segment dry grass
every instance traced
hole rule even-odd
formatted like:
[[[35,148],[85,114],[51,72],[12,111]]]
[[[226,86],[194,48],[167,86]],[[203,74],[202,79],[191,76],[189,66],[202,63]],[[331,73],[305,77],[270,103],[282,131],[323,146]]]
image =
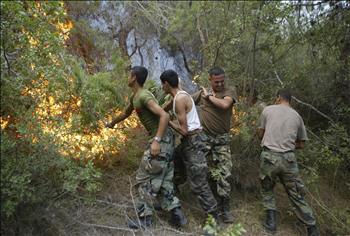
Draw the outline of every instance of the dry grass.
[[[143,146],[134,148],[131,158],[129,152],[125,151],[125,156],[116,158],[111,167],[103,171],[104,175],[103,179],[104,185],[102,190],[97,195],[89,196],[83,193],[74,196],[64,195],[57,199],[56,203],[45,208],[39,207],[32,211],[28,209],[17,216],[17,227],[6,231],[2,231],[2,235],[90,235],[107,236],[130,235],[154,235],[158,236],[179,235],[200,235],[201,229],[205,220],[205,216],[196,199],[189,190],[187,182],[180,186],[180,192],[178,196],[182,202],[182,207],[190,223],[181,230],[173,228],[168,222],[170,216],[169,212],[156,211],[155,218],[155,226],[150,231],[133,231],[127,228],[125,223],[128,218],[135,216],[132,198],[135,194],[130,191],[130,180],[134,181],[138,161],[135,156],[142,156]],[[231,209],[236,219],[235,223],[241,223],[246,232],[245,236],[267,235],[261,225],[264,217],[263,210],[259,200],[259,187],[256,172],[257,165],[256,160],[250,159],[245,163],[241,162],[235,169],[247,169],[247,172],[236,172],[236,177],[232,184],[237,187],[232,190]],[[340,235],[350,234],[341,224],[343,222],[346,228],[346,219],[350,214],[348,199],[344,199],[324,183],[317,188],[319,192],[312,189],[312,195],[308,194],[307,199],[316,212],[322,235],[335,235],[335,231]],[[278,231],[274,236],[306,235],[305,228],[297,225],[297,219],[282,186],[278,184],[276,190],[276,194],[278,206]],[[336,219],[332,218],[326,210],[333,214]],[[220,225],[221,229],[225,229],[228,225]],[[339,215],[341,211],[345,213],[344,217]]]

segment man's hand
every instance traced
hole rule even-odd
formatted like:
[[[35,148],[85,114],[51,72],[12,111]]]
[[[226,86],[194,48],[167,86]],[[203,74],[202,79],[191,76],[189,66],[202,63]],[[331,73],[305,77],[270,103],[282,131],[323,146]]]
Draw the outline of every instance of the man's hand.
[[[210,95],[211,96],[214,96],[215,98],[215,94],[214,91],[210,93],[208,92],[206,88],[202,87],[201,88],[203,92],[202,95],[203,98],[208,99]]]
[[[207,97],[208,93],[208,91],[206,90],[207,89],[202,86],[201,87],[202,91],[203,91],[202,95],[205,99]]]
[[[154,157],[158,156],[158,155],[160,152],[160,143],[156,142],[158,141],[153,140],[151,144],[151,148],[150,150],[152,157]]]
[[[297,140],[295,144],[295,148],[298,149],[303,149],[305,145],[305,140]]]

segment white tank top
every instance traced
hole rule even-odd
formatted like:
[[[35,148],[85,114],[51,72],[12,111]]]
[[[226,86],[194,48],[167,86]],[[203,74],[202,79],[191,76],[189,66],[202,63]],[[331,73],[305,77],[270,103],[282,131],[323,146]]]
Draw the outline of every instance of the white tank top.
[[[174,98],[173,107],[173,111],[176,117],[177,117],[177,115],[175,111],[175,104],[176,98],[178,94],[184,94],[188,95],[192,102],[192,108],[186,115],[188,130],[188,132],[198,129],[202,129],[197,111],[195,105],[195,104],[191,96],[186,92],[181,90],[182,91],[178,91]]]

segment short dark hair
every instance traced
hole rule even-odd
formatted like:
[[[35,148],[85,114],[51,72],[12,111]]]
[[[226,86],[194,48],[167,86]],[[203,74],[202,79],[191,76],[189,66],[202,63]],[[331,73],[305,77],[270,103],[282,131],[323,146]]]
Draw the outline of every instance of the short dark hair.
[[[160,79],[162,83],[168,82],[169,85],[173,88],[177,88],[179,83],[179,81],[178,74],[173,70],[170,69],[165,71],[160,75]]]
[[[225,73],[225,71],[220,67],[214,67],[210,69],[209,72],[210,77],[213,76],[224,75]]]
[[[146,80],[148,75],[148,71],[145,67],[141,66],[135,66],[131,68],[131,74],[136,76],[136,80],[139,85],[142,86],[144,85],[142,84],[144,84]]]
[[[291,102],[292,95],[289,89],[285,88],[281,88],[283,89],[278,90],[277,95],[278,96],[282,98],[282,99],[287,101],[290,102]]]

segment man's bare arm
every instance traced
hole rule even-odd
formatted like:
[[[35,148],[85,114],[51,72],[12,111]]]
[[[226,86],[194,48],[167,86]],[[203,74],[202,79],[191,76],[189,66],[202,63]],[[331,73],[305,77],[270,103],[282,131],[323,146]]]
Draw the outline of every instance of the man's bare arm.
[[[188,132],[187,120],[186,115],[186,102],[189,97],[188,98],[186,94],[185,96],[179,96],[177,100],[176,101],[175,111],[177,115],[178,124],[172,122],[172,127],[182,135],[185,136],[187,136]]]
[[[296,149],[303,149],[305,145],[305,140],[297,140],[295,146]]]
[[[262,140],[265,132],[265,129],[263,129],[259,128],[257,131],[257,135],[260,140]]]
[[[228,109],[232,106],[233,102],[233,99],[231,97],[227,97],[229,96],[222,98],[224,99],[217,98],[213,96],[209,96],[207,99],[217,107],[223,110],[227,110]]]
[[[169,120],[169,114],[164,111],[154,100],[150,100],[147,104],[147,108],[153,113],[158,116],[159,116],[159,122],[157,131],[156,136],[162,138],[167,128],[167,127]],[[151,144],[151,155],[153,156],[157,156],[160,152],[160,143],[154,139]]]
[[[225,110],[229,109],[232,105],[234,101],[233,98],[229,97],[230,96],[225,96],[225,97],[221,99],[222,98],[217,98],[214,96],[208,96],[209,93],[208,92],[203,86],[202,88],[203,92],[203,96],[217,107],[221,109]]]
[[[158,130],[157,131],[156,136],[161,137],[163,136],[167,127],[169,119],[169,115],[153,100],[150,100],[147,104],[147,108],[153,113],[158,116],[159,116],[160,119],[159,120]]]
[[[120,115],[115,118],[109,123],[106,124],[107,129],[108,128],[112,128],[118,123],[124,120],[131,115],[133,110],[133,107],[130,103],[126,108]]]
[[[179,127],[178,123],[174,121],[170,120],[169,122],[169,126],[175,130],[177,132],[182,135],[182,134]]]

